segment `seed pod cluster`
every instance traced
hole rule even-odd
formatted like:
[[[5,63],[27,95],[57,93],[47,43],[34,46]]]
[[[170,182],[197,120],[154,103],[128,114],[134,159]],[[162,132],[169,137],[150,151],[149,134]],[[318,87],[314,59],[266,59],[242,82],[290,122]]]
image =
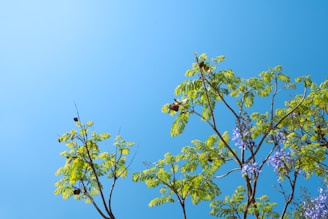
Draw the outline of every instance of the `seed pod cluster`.
[[[179,105],[178,105],[174,103],[169,105],[169,109],[177,112],[179,109]]]
[[[201,68],[204,67],[205,64],[203,60],[202,62],[199,63],[199,67]]]
[[[79,188],[78,188],[74,190],[73,193],[75,195],[79,195],[81,193],[81,189]]]

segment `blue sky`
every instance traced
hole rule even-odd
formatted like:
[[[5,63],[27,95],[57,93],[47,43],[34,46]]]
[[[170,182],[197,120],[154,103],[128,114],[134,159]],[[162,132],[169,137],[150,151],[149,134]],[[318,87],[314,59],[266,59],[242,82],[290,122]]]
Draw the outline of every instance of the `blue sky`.
[[[62,200],[61,196],[53,196],[54,184],[59,178],[53,174],[66,161],[58,154],[66,148],[57,142],[58,135],[75,127],[72,119],[76,114],[74,104],[77,104],[83,121],[94,120],[95,130],[100,132],[107,131],[114,135],[120,132],[128,140],[135,141],[139,148],[131,171],[143,170],[142,161],[156,161],[167,151],[176,153],[193,139],[204,139],[209,132],[206,128],[190,125],[183,136],[173,138],[168,135],[173,119],[161,112],[161,106],[173,100],[173,89],[185,79],[184,74],[194,60],[193,52],[201,53],[205,52],[211,57],[225,54],[226,60],[222,67],[233,69],[240,77],[251,77],[270,67],[282,64],[285,73],[295,76],[310,74],[315,81],[319,82],[327,78],[328,3],[324,0],[312,1],[197,1],[191,0],[171,1],[113,1],[107,0],[91,1],[71,0],[43,1],[39,0],[21,1],[16,0],[4,1],[0,2],[0,88],[1,142],[0,164],[1,182],[0,217],[12,219],[33,218],[97,218],[97,214],[91,205],[85,205],[82,201]],[[114,210],[119,218],[181,218],[181,212],[177,205],[166,205],[155,208],[147,208],[148,201],[159,193],[156,189],[147,189],[143,183],[133,183],[129,179],[120,181],[114,196]],[[189,218],[209,218],[207,204],[195,208],[188,202]]]

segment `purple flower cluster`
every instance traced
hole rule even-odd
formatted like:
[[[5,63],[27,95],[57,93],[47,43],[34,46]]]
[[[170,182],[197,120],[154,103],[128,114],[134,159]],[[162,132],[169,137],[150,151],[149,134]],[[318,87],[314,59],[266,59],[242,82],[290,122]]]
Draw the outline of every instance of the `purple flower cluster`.
[[[253,174],[259,175],[257,174],[261,173],[261,169],[260,171],[258,164],[255,162],[248,162],[250,163],[246,163],[242,165],[242,170],[241,170],[243,175],[244,175],[248,173],[252,175]]]
[[[245,150],[248,148],[254,147],[255,145],[253,141],[251,140],[250,135],[250,128],[247,124],[246,122],[241,122],[234,130],[233,128],[233,133],[232,140],[235,141],[235,145],[239,147],[240,149]]]
[[[285,135],[281,132],[278,132],[274,137],[274,138],[278,145],[275,152],[272,156],[269,157],[269,164],[273,166],[274,168],[274,173],[275,171],[278,175],[279,177],[278,180],[279,183],[283,176],[287,175],[291,172],[291,168],[292,166],[295,162],[295,160],[291,158],[291,154],[279,146],[279,145],[284,143],[287,139]]]
[[[233,135],[232,140],[235,141],[235,145],[239,147],[240,149],[245,150],[245,145],[240,137],[241,137],[240,134],[238,127],[236,127],[233,131]]]
[[[276,134],[276,138],[279,143],[282,143],[287,140],[286,136],[283,134],[281,133],[283,132],[279,132]]]
[[[328,190],[326,190],[324,191],[321,187],[319,190],[319,196],[315,198],[312,198],[309,203],[304,202],[303,204],[305,211],[304,215],[306,218],[315,219],[319,219],[328,218],[328,198],[327,193],[328,195]]]
[[[286,152],[283,148],[278,147],[276,151],[269,159],[269,164],[271,164],[274,168],[274,172],[275,172],[281,177],[284,175],[288,175],[291,170],[290,168],[293,164],[295,162],[291,157],[290,153]],[[279,179],[278,180],[279,182]]]

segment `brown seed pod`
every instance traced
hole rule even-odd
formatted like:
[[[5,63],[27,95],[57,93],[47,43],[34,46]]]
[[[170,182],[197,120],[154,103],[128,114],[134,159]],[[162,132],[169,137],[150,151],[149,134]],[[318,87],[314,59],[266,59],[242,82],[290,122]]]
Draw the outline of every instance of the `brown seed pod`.
[[[78,119],[79,118],[75,117],[72,119],[76,122],[78,122]]]
[[[208,162],[213,162],[213,159],[212,158],[208,158]]]
[[[173,110],[177,112],[179,109],[179,105],[175,104],[171,104],[169,107],[170,110]]]
[[[199,67],[201,68],[205,65],[204,61],[203,61],[199,63]]]
[[[73,192],[74,195],[79,195],[81,193],[81,189],[79,187],[77,190],[76,188]]]

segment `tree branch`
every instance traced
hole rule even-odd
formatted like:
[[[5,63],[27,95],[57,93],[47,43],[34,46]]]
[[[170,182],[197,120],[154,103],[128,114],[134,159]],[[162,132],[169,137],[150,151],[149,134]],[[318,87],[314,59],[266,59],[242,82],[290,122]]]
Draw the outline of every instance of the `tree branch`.
[[[104,207],[106,211],[109,215],[113,215],[112,214],[109,209],[106,203],[105,198],[103,193],[102,188],[98,175],[94,166],[92,157],[91,156],[90,151],[87,145],[87,141],[85,142],[84,143],[87,151],[88,159],[89,157],[89,162],[88,162],[91,168],[96,179],[97,185],[99,189],[101,197]],[[112,218],[110,219],[112,219],[116,218],[114,217]]]
[[[232,169],[226,173],[222,175],[212,177],[214,178],[218,178],[216,179],[221,178],[222,178],[230,174],[235,171],[240,170],[242,169],[240,168],[236,168]]]
[[[303,95],[301,100],[292,110],[287,113],[272,127],[270,127],[268,131],[264,133],[263,137],[261,139],[259,144],[254,153],[254,157],[257,154],[260,148],[260,147],[263,143],[266,138],[270,133],[270,131],[276,129],[280,124],[282,122],[290,115],[304,102],[306,95],[307,88],[305,86],[304,90]]]
[[[83,180],[81,180],[82,185],[83,187],[83,191],[86,196],[90,199],[93,205],[101,216],[105,219],[112,219],[108,217],[101,211],[101,210],[95,202],[91,195],[88,193],[85,185]]]
[[[233,113],[236,118],[238,118],[238,115],[233,109],[227,102],[224,97],[219,91],[219,89],[218,91],[216,87],[215,87],[205,78],[204,80],[214,89],[223,102],[229,110]]]
[[[283,211],[280,218],[283,219],[286,213],[287,209],[289,205],[292,201],[294,197],[295,189],[298,173],[296,170],[294,173],[294,177],[292,181],[289,177],[287,177],[290,183],[291,187],[292,191],[291,189],[291,194],[289,195],[287,200],[284,206]]]

